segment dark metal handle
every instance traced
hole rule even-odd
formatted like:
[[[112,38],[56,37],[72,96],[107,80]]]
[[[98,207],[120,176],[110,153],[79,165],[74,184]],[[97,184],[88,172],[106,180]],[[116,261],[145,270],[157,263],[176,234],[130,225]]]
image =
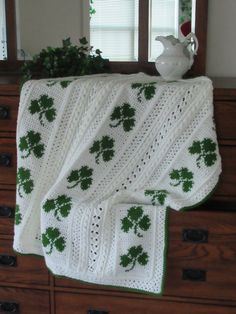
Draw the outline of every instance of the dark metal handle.
[[[89,310],[88,309],[87,314],[108,314],[110,313],[106,311],[96,310]]]
[[[5,106],[0,106],[0,118],[1,120],[8,119],[9,117],[9,108]]]
[[[3,166],[7,167],[11,165],[11,156],[12,155],[8,154],[3,153],[5,154],[0,154],[0,165]]]
[[[0,218],[13,218],[14,216],[14,209],[10,207],[4,206],[0,206]]]
[[[0,300],[0,311],[10,313],[19,313],[19,304],[12,302],[1,302]]]
[[[2,266],[15,267],[17,262],[17,258],[16,256],[4,255],[0,255],[0,266]]]
[[[182,278],[183,280],[196,281],[206,281],[206,272],[205,270],[197,269],[183,269],[182,274]]]
[[[204,243],[207,243],[208,241],[208,232],[207,230],[199,229],[183,229],[182,234],[182,238],[184,242]]]

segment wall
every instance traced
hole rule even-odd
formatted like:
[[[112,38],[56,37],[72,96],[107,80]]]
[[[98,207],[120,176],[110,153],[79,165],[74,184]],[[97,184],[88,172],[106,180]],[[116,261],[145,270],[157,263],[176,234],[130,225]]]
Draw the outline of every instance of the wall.
[[[70,36],[73,43],[78,43],[78,39],[82,37],[83,22],[82,15],[82,8],[81,1],[75,0],[16,0],[17,11],[18,13],[17,20],[18,28],[18,48],[21,48],[31,54],[37,53],[43,48],[47,46],[61,46],[63,38],[64,39]]]
[[[236,77],[236,0],[209,0],[208,21],[208,29],[207,52],[207,75],[212,76],[221,76]]]

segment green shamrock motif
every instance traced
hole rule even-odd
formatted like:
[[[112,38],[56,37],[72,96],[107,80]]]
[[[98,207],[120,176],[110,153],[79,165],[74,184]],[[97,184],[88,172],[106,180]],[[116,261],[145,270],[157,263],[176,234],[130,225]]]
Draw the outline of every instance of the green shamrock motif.
[[[49,87],[51,87],[58,83],[60,83],[60,84],[63,89],[68,87],[73,80],[64,80],[60,81],[54,80],[48,80],[46,85]]]
[[[62,221],[61,220],[60,216],[64,218],[68,216],[71,210],[72,205],[72,201],[71,198],[65,195],[60,195],[55,199],[47,199],[43,206],[43,208],[45,211],[47,213],[51,211],[55,212],[54,213],[54,215],[58,221]]]
[[[123,126],[123,128],[125,132],[128,132],[132,130],[135,125],[135,118],[134,120],[135,113],[135,109],[131,107],[131,105],[127,103],[125,103],[121,106],[119,106],[115,107],[113,112],[111,115],[111,119],[112,121],[116,120],[117,121],[116,124],[110,124],[110,127],[118,127],[121,123]]]
[[[114,139],[113,139],[108,136],[103,136],[101,140],[94,141],[94,142],[92,146],[89,151],[92,154],[96,153],[95,160],[98,165],[100,156],[102,156],[103,161],[106,162],[110,161],[113,157],[115,152],[113,148],[114,148]]]
[[[17,185],[18,192],[20,197],[23,197],[22,193],[22,189],[23,190],[25,194],[29,194],[33,191],[34,185],[34,183],[32,179],[31,180],[31,175],[30,170],[22,167],[21,167],[18,169],[16,181]]]
[[[139,91],[137,97],[138,95],[138,101],[141,102],[142,98],[142,93],[143,93],[146,100],[148,100],[152,99],[155,94],[156,90],[156,82],[152,82],[148,83],[133,83],[131,87],[133,88],[131,89],[138,89]]]
[[[150,228],[151,224],[151,222],[149,216],[144,214],[143,208],[140,206],[136,206],[138,207],[132,206],[134,207],[129,208],[127,216],[125,218],[121,219],[122,226],[121,229],[126,233],[127,233],[132,229],[134,230],[134,234],[138,236],[139,237],[143,237],[143,236],[139,231],[139,229],[146,231]]]
[[[205,162],[203,163],[208,167],[213,166],[217,159],[216,148],[216,143],[212,141],[213,140],[209,138],[205,138],[201,141],[194,141],[191,147],[188,148],[190,154],[195,155],[193,154],[199,155],[197,159],[196,158],[197,165],[200,169],[201,165],[201,162]]]
[[[49,97],[47,96],[49,95],[43,95],[38,99],[32,100],[30,106],[29,105],[29,110],[32,115],[36,113],[40,114],[39,115],[39,120],[41,125],[44,126],[43,117],[49,122],[55,121],[54,120],[56,116],[56,109],[52,106],[54,106],[54,102],[53,98]]]
[[[78,170],[73,170],[67,178],[67,180],[69,183],[73,183],[73,185],[71,186],[67,186],[68,190],[69,189],[76,187],[79,183],[82,190],[86,190],[91,186],[93,179],[92,180],[93,169],[88,167],[89,166],[83,166]]]
[[[186,168],[183,168],[183,167],[179,170],[174,169],[170,174],[170,177],[171,179],[176,181],[176,183],[170,183],[171,185],[175,187],[181,185],[182,183],[182,188],[183,192],[189,192],[192,188],[194,183],[193,180],[193,173]]]
[[[20,208],[19,205],[16,205],[15,210],[15,225],[19,225],[20,224],[22,220],[22,216],[20,212]]]
[[[125,272],[131,271],[135,266],[136,264],[137,263],[143,266],[147,265],[149,258],[149,257],[146,251],[145,253],[141,245],[137,245],[139,246],[133,246],[130,248],[128,250],[127,254],[120,256],[120,265],[125,268],[129,266],[129,265],[131,266],[130,268],[125,270]]]
[[[43,144],[39,141],[41,141],[41,137],[40,133],[36,132],[35,132],[31,130],[27,132],[26,136],[21,137],[20,139],[19,146],[19,150],[22,152],[26,152],[26,154],[21,156],[21,158],[26,158],[32,153],[34,154],[36,158],[41,158],[43,155],[45,149]]]
[[[51,254],[53,250],[54,246],[56,250],[60,252],[64,251],[65,247],[65,241],[64,237],[62,237],[60,232],[58,228],[54,228],[50,227],[46,229],[45,233],[42,234],[42,243],[44,247],[49,247],[49,251],[46,252],[46,254]]]
[[[159,202],[159,205],[164,205],[165,201],[166,198],[169,193],[168,191],[164,190],[146,190],[144,194],[146,195],[144,196],[149,196],[151,197],[152,205],[157,205]]]

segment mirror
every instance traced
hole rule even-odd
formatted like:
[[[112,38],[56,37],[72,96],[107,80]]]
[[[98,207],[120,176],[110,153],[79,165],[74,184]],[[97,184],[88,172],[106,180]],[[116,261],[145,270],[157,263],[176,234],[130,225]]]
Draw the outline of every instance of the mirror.
[[[90,41],[92,46],[97,47],[102,51],[104,56],[108,58],[112,61],[138,61],[138,55],[139,8],[140,1],[135,0],[90,0]],[[149,18],[149,52],[148,61],[153,61],[161,54],[162,50],[161,44],[155,41],[156,36],[161,35],[173,35],[180,38],[183,37],[182,30],[186,32],[194,31],[195,27],[195,10],[196,0],[149,0],[149,10],[147,22]]]
[[[172,35],[180,39],[187,35],[190,31],[195,32],[195,24],[196,0],[169,0],[165,1],[161,0],[150,0],[149,22],[149,44],[150,42],[149,51],[149,61],[154,61],[162,53],[163,49],[162,44],[154,39],[158,36],[163,36]]]
[[[82,1],[76,0],[39,0],[41,1],[33,0],[15,0],[17,32],[17,51],[18,59],[21,60],[30,59],[34,54],[39,53],[40,50],[48,46],[56,47],[62,45],[62,40],[69,37],[74,44],[78,44],[78,40],[82,35],[82,31],[83,27],[82,22],[82,10],[83,8]]]
[[[207,12],[208,0],[82,0],[39,0],[0,0],[1,33],[0,42],[0,61],[2,69],[16,72],[21,63],[15,61],[29,59],[42,49],[48,46],[62,46],[62,39],[70,37],[73,44],[78,44],[78,39],[85,36],[88,40],[91,36],[91,44],[103,51],[103,56],[119,62],[111,62],[112,72],[131,73],[142,71],[151,74],[157,74],[152,61],[156,58],[162,49],[154,39],[158,35],[173,34],[177,36],[182,22],[191,19],[192,32],[196,27],[196,34],[200,44],[192,74],[201,75],[205,73],[206,48],[207,20]],[[106,20],[99,10],[113,11],[110,19]],[[120,6],[128,4],[128,9]],[[125,22],[122,27],[120,21]],[[4,4],[7,10],[5,15]],[[7,39],[7,50],[6,47],[6,37]]]
[[[0,0],[0,60],[6,60],[7,58],[7,47],[6,30],[6,15],[5,0]]]
[[[81,12],[86,8],[77,0],[42,0],[38,1],[26,0],[15,0],[16,5],[17,37],[18,59],[28,59],[43,48],[47,46],[60,46],[62,39],[70,37],[74,43],[78,43],[78,38],[82,36],[82,16],[89,12]],[[103,52],[103,56],[108,58],[112,61],[138,61],[138,34],[139,0],[90,0],[90,29],[91,45],[99,49]],[[195,20],[194,16],[195,10],[195,0],[149,0],[149,61],[154,61],[157,56],[161,53],[162,49],[161,44],[155,41],[156,35],[173,35],[177,37],[180,35],[180,23],[188,21]]]

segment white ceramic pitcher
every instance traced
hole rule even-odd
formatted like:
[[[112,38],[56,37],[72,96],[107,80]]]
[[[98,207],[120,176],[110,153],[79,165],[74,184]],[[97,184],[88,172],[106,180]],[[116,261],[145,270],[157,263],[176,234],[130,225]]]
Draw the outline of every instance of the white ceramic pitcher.
[[[194,33],[189,33],[185,38],[183,42],[176,38],[172,35],[168,36],[157,36],[156,39],[162,43],[164,47],[163,53],[156,59],[155,64],[157,70],[163,78],[167,81],[173,81],[181,79],[184,74],[190,69],[194,61],[194,57],[197,53],[198,47],[198,42],[197,38]],[[190,49],[188,48],[190,45]]]

